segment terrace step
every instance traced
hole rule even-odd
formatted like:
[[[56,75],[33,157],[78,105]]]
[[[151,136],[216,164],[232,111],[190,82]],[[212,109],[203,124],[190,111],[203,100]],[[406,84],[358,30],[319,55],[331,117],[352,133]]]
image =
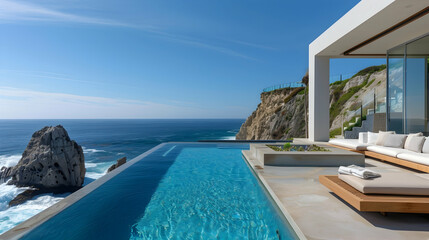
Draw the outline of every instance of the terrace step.
[[[366,116],[366,120],[363,120],[360,127],[355,127],[350,131],[344,131],[344,138],[347,139],[358,139],[359,135],[360,132],[364,132],[373,131],[374,119],[374,114],[370,114]]]

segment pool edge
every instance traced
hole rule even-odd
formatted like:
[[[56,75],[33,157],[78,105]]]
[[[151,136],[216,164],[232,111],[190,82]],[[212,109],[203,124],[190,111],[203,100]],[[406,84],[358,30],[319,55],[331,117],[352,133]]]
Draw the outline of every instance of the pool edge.
[[[161,143],[136,157],[126,163],[119,168],[105,175],[76,191],[60,201],[21,223],[12,228],[0,235],[0,240],[14,240],[19,239],[28,233],[75,203],[108,181],[140,160],[150,154],[169,143]]]
[[[242,156],[254,175],[268,194],[271,199],[275,204],[278,209],[283,215],[283,216],[289,224],[297,236],[300,240],[307,240],[307,238],[294,220],[290,214],[283,205],[280,200],[268,184],[265,179],[257,170],[252,162],[248,160],[246,155],[242,151]]]

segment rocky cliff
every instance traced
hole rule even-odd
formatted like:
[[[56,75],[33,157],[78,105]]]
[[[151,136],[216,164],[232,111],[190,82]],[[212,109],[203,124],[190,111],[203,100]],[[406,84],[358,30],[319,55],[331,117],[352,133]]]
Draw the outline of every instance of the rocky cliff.
[[[305,137],[306,131],[306,112],[307,94],[306,96],[307,89],[300,88],[296,89],[283,89],[261,94],[261,102],[253,113],[247,119],[236,136],[236,140],[270,140],[268,139],[283,140],[293,138]],[[362,102],[363,98],[368,95],[371,91],[381,92],[385,91],[386,85],[386,74],[385,65],[368,67],[360,71],[351,78],[346,80],[333,83],[330,84],[330,115],[331,123],[330,130],[334,133],[339,131],[344,121],[343,117],[345,112],[349,110],[354,110],[358,108]],[[304,83],[306,77],[302,78]]]
[[[298,88],[296,89],[283,89],[261,94],[261,102],[257,108],[241,127],[236,137],[237,140],[246,139],[244,140],[283,139],[287,139],[291,137],[305,137],[305,88]]]

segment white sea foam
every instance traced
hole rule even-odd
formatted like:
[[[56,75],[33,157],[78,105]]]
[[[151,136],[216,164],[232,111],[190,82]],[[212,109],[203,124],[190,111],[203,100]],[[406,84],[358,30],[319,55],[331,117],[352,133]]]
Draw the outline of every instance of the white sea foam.
[[[96,163],[86,162],[85,165],[86,165],[87,171],[85,175],[86,178],[94,179],[94,180],[99,178],[105,175],[106,174],[108,169],[111,165],[115,163],[115,162],[111,161],[113,162],[108,162]]]
[[[84,153],[95,153],[102,152],[106,152],[105,150],[91,149],[85,148],[87,147],[82,147]]]
[[[14,166],[18,163],[22,156],[18,154],[14,155],[0,155],[0,168],[4,166],[6,167],[10,167]]]
[[[85,177],[93,179],[97,179],[103,176],[107,173],[107,169],[105,172],[100,172],[102,173],[96,172],[87,172],[85,175]]]
[[[226,136],[228,137],[223,137],[222,140],[236,140],[236,136]]]
[[[95,163],[85,162],[85,167],[88,168],[93,168],[97,167],[97,164]]]
[[[68,194],[57,195],[49,194],[45,194],[37,196],[34,198],[25,202],[25,203],[12,207],[8,207],[8,203],[20,193],[29,188],[19,188],[15,186],[4,183],[0,185],[0,234],[8,230],[38,213],[52,205],[56,203],[68,195]]]
[[[51,194],[47,194],[39,195],[19,205],[9,208],[8,203],[18,195],[29,188],[19,188],[13,185],[8,185],[5,183],[0,184],[0,234],[10,229],[56,203],[67,196],[68,194],[55,195]],[[87,169],[86,177],[94,180],[99,178],[106,174],[108,167],[115,162],[99,163],[85,162]],[[14,166],[18,162],[22,155],[0,155],[0,166]]]

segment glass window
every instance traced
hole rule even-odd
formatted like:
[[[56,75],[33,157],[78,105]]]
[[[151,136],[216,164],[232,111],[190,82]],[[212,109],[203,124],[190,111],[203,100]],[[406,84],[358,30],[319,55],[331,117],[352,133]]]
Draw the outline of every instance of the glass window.
[[[429,37],[425,37],[406,45],[406,55],[405,102],[405,133],[425,132],[427,136],[428,131],[427,126],[427,91],[427,57],[429,54]]]
[[[404,120],[403,107],[404,109],[403,102],[404,94],[403,90],[404,76],[404,60],[405,46],[400,46],[389,51],[388,52],[388,105],[389,107],[387,115],[387,126],[389,130],[397,131],[395,132],[399,133],[403,133]]]

